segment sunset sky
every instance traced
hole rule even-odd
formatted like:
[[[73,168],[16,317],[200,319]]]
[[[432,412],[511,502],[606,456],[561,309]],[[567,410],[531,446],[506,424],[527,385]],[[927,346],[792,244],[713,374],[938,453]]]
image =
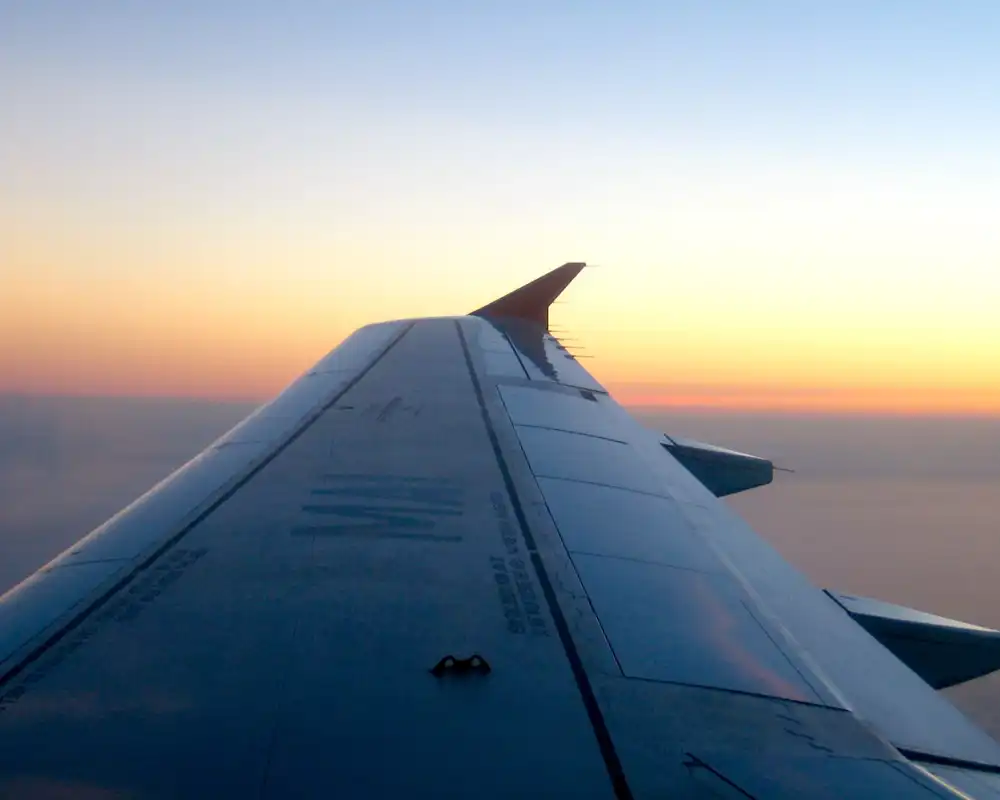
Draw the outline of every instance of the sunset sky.
[[[993,2],[693,2],[146,2],[88,3],[0,2],[0,392],[266,399],[362,323],[395,317],[466,312],[568,260],[593,262],[554,309],[554,323],[592,358],[584,364],[625,403],[781,410],[1000,413],[1000,4]]]

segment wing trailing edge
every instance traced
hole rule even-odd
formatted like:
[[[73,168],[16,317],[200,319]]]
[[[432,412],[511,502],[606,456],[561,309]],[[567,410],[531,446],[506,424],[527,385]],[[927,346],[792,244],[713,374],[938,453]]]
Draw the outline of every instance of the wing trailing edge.
[[[587,264],[580,262],[569,262],[475,311],[471,315],[486,317],[504,317],[528,321],[549,330],[549,307]]]

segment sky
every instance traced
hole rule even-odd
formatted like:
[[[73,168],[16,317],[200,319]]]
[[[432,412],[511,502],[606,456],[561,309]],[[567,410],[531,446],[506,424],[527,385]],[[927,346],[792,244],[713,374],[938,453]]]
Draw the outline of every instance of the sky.
[[[736,2],[253,2],[94,3],[0,0],[0,393],[167,396],[259,401],[271,396],[358,326],[379,319],[466,312],[568,260],[593,262],[554,310],[554,321],[591,360],[584,363],[626,404],[745,410],[1000,414],[1000,94],[1000,6],[993,2]]]

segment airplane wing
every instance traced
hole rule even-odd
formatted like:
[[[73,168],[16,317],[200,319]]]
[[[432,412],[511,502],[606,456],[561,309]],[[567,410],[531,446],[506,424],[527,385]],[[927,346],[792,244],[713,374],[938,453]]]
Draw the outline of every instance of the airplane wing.
[[[1000,797],[1000,747],[932,688],[993,668],[982,654],[995,633],[896,607],[818,590],[716,497],[769,481],[769,461],[652,433],[638,424],[547,330],[548,306],[584,265],[568,264],[468,316],[387,322],[360,329],[273,400],[157,486],[0,599],[0,797],[195,797],[884,798]],[[975,650],[974,664],[941,667]]]

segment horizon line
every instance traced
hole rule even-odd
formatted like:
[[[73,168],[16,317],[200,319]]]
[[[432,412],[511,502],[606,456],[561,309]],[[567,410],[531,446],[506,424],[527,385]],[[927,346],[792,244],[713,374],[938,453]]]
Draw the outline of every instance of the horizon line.
[[[687,397],[627,400],[609,393],[622,407],[642,412],[669,412],[702,414],[708,416],[743,415],[747,416],[844,417],[1000,419],[1000,408],[950,407],[888,407],[876,405],[807,405],[800,402],[780,403],[762,403],[759,398],[742,405],[730,398],[698,398],[699,402]],[[189,403],[212,405],[237,405],[260,406],[272,401],[280,392],[267,397],[253,396],[213,396],[190,394],[72,392],[68,393],[0,390],[0,399],[45,400],[110,400]]]

